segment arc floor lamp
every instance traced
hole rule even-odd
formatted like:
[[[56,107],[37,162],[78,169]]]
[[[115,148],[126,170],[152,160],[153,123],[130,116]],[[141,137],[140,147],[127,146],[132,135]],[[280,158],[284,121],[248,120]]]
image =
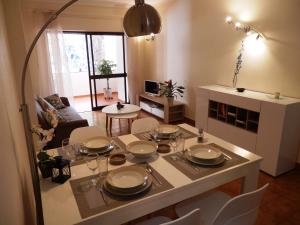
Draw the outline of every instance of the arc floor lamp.
[[[33,143],[28,106],[26,102],[25,84],[28,65],[32,52],[43,32],[47,29],[48,25],[52,23],[63,11],[75,3],[80,0],[70,0],[59,9],[55,12],[52,15],[41,28],[33,40],[28,51],[27,52],[23,66],[21,80],[21,101],[20,110],[22,113],[23,123],[25,132],[28,155],[30,164],[30,168],[32,177],[32,181],[34,192],[35,202],[36,220],[38,225],[43,225],[44,223],[39,179],[37,165],[36,155]],[[135,5],[130,8],[125,15],[123,23],[124,29],[128,37],[132,37],[141,36],[160,33],[161,27],[161,21],[158,13],[153,7],[149,5],[144,3],[144,0],[135,0]]]

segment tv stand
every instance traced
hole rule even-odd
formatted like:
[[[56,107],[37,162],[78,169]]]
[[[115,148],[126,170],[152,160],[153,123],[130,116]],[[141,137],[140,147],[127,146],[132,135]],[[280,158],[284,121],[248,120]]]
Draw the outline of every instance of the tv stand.
[[[139,104],[141,108],[145,111],[158,117],[164,120],[165,123],[175,122],[176,121],[180,121],[184,119],[184,104],[178,101],[173,100],[175,101],[172,105],[168,104],[168,103],[165,97],[156,96],[152,96],[148,94],[144,93],[139,95]]]

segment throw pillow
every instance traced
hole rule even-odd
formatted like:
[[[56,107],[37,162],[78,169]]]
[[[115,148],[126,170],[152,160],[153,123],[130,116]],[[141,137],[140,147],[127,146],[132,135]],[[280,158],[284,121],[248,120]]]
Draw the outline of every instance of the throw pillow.
[[[43,98],[39,96],[37,96],[37,99],[36,99],[43,110],[43,111],[47,111],[49,109],[54,109],[54,107],[47,101]]]
[[[65,119],[58,113],[56,109],[49,109],[44,112],[42,112],[42,114],[47,122],[51,127],[56,128],[58,124],[65,122]]]
[[[55,94],[51,95],[47,97],[45,97],[45,100],[49,102],[53,107],[54,105],[54,108],[59,109],[65,108],[66,107],[61,100],[58,94]]]

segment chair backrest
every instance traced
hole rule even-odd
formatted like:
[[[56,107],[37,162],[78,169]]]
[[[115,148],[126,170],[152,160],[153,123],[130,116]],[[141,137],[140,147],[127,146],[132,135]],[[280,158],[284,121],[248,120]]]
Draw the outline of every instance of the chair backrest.
[[[200,209],[197,208],[185,215],[175,220],[166,223],[160,224],[163,225],[201,225],[201,213]]]
[[[269,184],[266,184],[261,188],[249,193],[242,194],[231,199],[220,209],[213,220],[212,225],[252,225],[255,223],[259,209],[260,204],[262,196]]]
[[[147,118],[143,118],[135,120],[132,124],[131,129],[131,133],[133,134],[145,132],[150,131],[155,128],[158,127],[159,123],[157,120],[151,117],[145,117]]]
[[[88,127],[83,127],[77,128],[72,131],[70,135],[70,144],[74,144],[81,143],[87,140],[87,139],[99,136],[106,136],[106,132],[101,129],[100,127],[96,126],[92,126]]]

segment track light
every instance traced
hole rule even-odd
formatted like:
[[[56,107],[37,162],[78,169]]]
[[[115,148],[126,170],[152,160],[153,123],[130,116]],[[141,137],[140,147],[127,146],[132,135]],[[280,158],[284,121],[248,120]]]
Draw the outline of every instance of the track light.
[[[252,27],[250,25],[242,23],[239,21],[234,21],[231,16],[227,16],[225,19],[226,23],[229,24],[233,24],[235,28],[237,31],[241,31],[247,34],[247,36],[249,36],[253,34],[257,34],[257,35],[256,39],[258,40],[260,38],[264,38],[264,36],[263,34]]]

